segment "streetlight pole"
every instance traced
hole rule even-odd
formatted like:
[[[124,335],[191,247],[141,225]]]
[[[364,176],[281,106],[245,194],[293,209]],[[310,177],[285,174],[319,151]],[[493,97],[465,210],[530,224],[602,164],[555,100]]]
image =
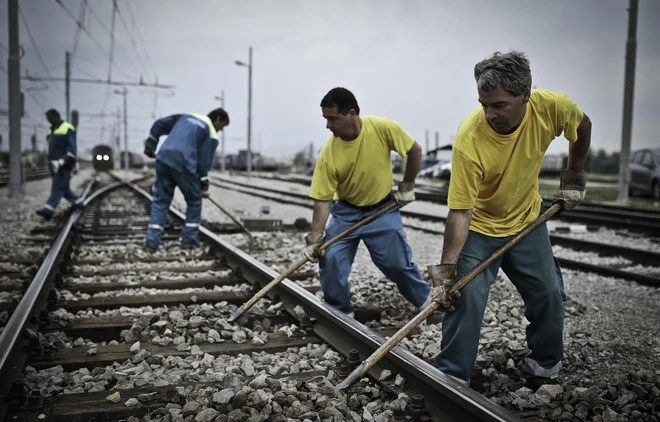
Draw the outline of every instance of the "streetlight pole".
[[[624,91],[622,132],[622,143],[620,157],[618,202],[626,202],[629,197],[630,172],[629,167],[631,143],[635,73],[636,49],[637,18],[638,14],[638,0],[630,0],[628,11],[629,15],[625,62]]]
[[[225,137],[224,128],[221,135],[221,172],[224,173],[226,169],[225,143]],[[221,106],[224,110],[225,106],[225,97],[224,90],[221,91],[221,95],[220,97],[216,96],[215,99],[221,102]]]
[[[241,61],[236,60],[235,63],[236,65],[246,67],[248,68],[248,106],[247,129],[247,158],[246,156],[247,164],[247,175],[249,179],[251,176],[252,165],[251,142],[251,113],[252,91],[252,48],[250,45],[249,50],[249,58],[247,64]]]
[[[114,90],[114,94],[123,95],[123,103],[124,137],[124,161],[123,159],[125,170],[125,177],[128,178],[128,138],[127,115],[127,88],[123,86],[123,90]]]

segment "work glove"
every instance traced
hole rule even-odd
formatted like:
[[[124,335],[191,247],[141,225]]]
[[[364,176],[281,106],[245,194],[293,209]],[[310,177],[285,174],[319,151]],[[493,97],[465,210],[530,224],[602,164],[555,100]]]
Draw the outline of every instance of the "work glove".
[[[63,159],[59,159],[57,160],[51,160],[50,162],[53,167],[55,173],[57,173],[60,169],[64,169],[66,165],[66,161]]]
[[[428,266],[427,268],[433,289],[432,294],[432,300],[440,305],[439,309],[444,312],[454,311],[455,307],[454,304],[461,296],[459,291],[450,290],[452,286],[456,283],[456,264],[442,264],[434,266]]]
[[[553,204],[559,203],[562,205],[562,209],[572,209],[579,205],[584,199],[586,191],[586,183],[587,175],[586,171],[574,172],[567,170],[562,170],[560,174],[560,186],[553,199]]]
[[[151,158],[155,158],[155,152],[153,149],[147,148],[145,146],[145,148],[143,152],[146,156]]]
[[[414,187],[414,183],[406,182],[398,182],[398,189],[395,195],[395,199],[398,204],[402,207],[414,201],[415,199]]]
[[[207,183],[202,183],[201,186],[201,193],[204,198],[208,198],[210,196],[209,189],[209,184]]]
[[[307,246],[304,252],[304,255],[310,262],[315,263],[321,258],[325,255],[325,251],[320,249],[323,239],[323,234],[316,235],[312,233],[305,236],[305,241]]]

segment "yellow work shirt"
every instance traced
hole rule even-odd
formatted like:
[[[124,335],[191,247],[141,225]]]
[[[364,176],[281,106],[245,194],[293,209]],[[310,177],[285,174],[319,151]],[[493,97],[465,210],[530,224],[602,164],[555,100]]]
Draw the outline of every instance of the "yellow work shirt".
[[[460,123],[452,151],[452,170],[448,198],[449,209],[473,209],[470,229],[488,236],[503,237],[518,233],[539,215],[542,203],[542,199],[538,191],[538,176],[544,154],[551,142],[563,132],[566,139],[574,143],[577,139],[577,128],[583,119],[583,111],[564,94],[543,89],[533,89],[521,124],[512,134],[500,135],[491,129],[481,105],[473,111]]]
[[[330,136],[318,156],[311,184],[310,197],[317,200],[328,200],[333,199],[342,200],[358,206],[363,206],[376,204],[392,191],[393,179],[391,159],[391,151],[396,151],[401,157],[405,157],[415,141],[399,124],[389,118],[369,116],[361,116],[362,126],[359,136],[354,141],[343,141],[340,137]]]

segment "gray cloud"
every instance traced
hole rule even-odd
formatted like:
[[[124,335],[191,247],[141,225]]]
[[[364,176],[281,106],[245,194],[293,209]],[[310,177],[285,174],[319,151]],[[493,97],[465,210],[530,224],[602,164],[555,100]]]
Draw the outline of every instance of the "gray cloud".
[[[199,1],[191,3],[169,0],[144,0],[130,5],[154,67],[140,64],[119,18],[116,23],[116,41],[130,57],[115,49],[113,80],[137,80],[142,73],[146,80],[177,85],[174,98],[158,98],[159,115],[191,111],[205,113],[219,104],[214,98],[224,88],[232,123],[227,130],[229,152],[243,148],[246,135],[247,71],[234,65],[236,59],[246,61],[248,46],[254,46],[253,140],[260,132],[263,153],[273,156],[289,155],[313,141],[318,149],[329,136],[319,109],[320,98],[333,86],[345,86],[355,92],[364,114],[385,115],[398,121],[424,146],[424,130],[439,131],[442,143],[448,142],[463,117],[478,105],[472,70],[475,63],[496,50],[521,49],[530,56],[535,86],[566,92],[593,119],[593,147],[612,151],[620,148],[627,14],[625,0],[489,1],[348,1],[322,2],[300,1]],[[653,0],[640,0],[633,148],[658,145],[660,88],[656,75],[660,65],[660,3]],[[75,24],[55,1],[22,0],[21,6],[52,76],[63,76],[64,51],[73,49]],[[103,86],[72,86],[72,107],[88,113],[115,112],[122,99]],[[108,59],[86,35],[81,33],[73,76],[107,78]],[[42,107],[29,96],[26,104],[32,117],[24,122],[44,124],[42,106],[64,109],[63,83],[50,83],[48,91],[34,92]],[[148,116],[155,110],[152,90],[130,89],[128,114]],[[45,74],[23,27],[20,40],[26,51],[21,70]],[[129,121],[131,149],[140,150],[151,123],[147,118]],[[111,2],[89,1],[106,28],[110,28]],[[107,51],[110,37],[93,17],[88,28]],[[101,140],[99,131],[80,131],[88,147]],[[552,153],[567,151],[567,142],[559,137],[549,148]],[[0,103],[7,98],[6,75],[1,73]],[[128,26],[132,29],[126,0],[118,1]],[[80,1],[64,0],[65,5],[77,16]],[[86,127],[100,127],[101,120],[85,120]],[[107,142],[111,120],[105,120]],[[5,30],[0,40],[7,45]]]

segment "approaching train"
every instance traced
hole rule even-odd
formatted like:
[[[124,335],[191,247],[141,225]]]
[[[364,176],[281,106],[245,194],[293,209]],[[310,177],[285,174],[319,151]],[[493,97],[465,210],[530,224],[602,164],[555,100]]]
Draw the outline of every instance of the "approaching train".
[[[92,156],[93,167],[96,172],[107,172],[113,169],[114,167],[113,149],[107,145],[100,144],[94,147],[91,152]]]

